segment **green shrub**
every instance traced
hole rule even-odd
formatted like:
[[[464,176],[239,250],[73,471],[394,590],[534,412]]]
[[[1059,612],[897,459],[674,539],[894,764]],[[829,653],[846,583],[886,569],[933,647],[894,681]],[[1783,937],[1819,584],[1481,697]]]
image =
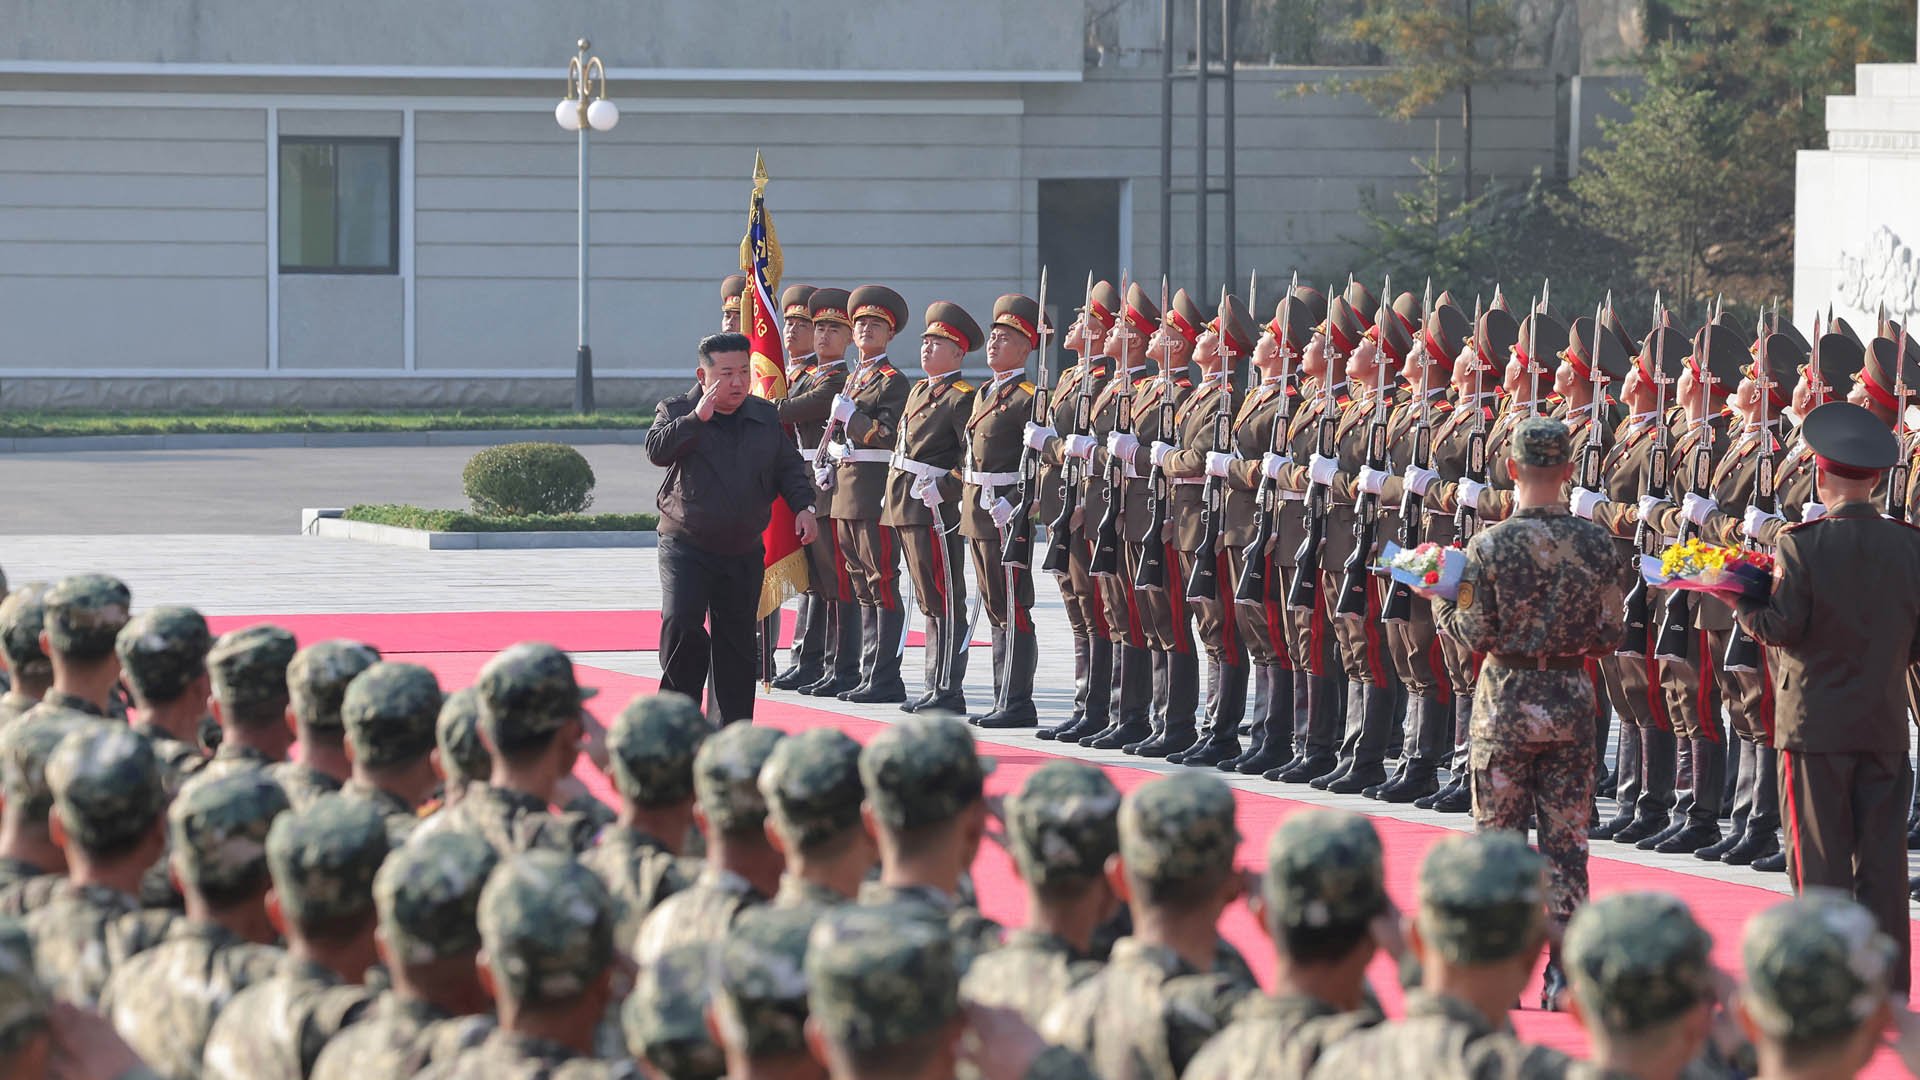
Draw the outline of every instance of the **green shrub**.
[[[557,443],[526,442],[500,445],[481,450],[470,459],[463,472],[463,488],[476,513],[485,516],[517,516],[531,514],[566,514],[584,512],[592,503],[595,478],[590,464],[575,448]]]
[[[360,504],[348,508],[341,514],[344,520],[438,532],[618,531],[647,532],[657,529],[658,516],[651,513],[627,513],[580,515],[547,515],[541,514],[501,517],[484,516],[457,510],[434,509],[398,504]]]

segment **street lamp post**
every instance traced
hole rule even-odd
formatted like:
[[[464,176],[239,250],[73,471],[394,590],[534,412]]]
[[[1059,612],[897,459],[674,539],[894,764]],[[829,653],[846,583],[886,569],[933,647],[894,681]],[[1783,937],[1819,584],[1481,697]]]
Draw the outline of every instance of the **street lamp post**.
[[[555,107],[555,119],[564,130],[578,133],[578,258],[577,275],[578,303],[577,314],[578,328],[574,400],[575,413],[588,414],[594,412],[592,357],[588,341],[589,325],[588,277],[589,269],[589,130],[610,131],[619,120],[619,110],[606,95],[607,86],[604,66],[599,58],[589,56],[590,41],[584,38],[577,40],[578,55],[569,61],[566,97]]]

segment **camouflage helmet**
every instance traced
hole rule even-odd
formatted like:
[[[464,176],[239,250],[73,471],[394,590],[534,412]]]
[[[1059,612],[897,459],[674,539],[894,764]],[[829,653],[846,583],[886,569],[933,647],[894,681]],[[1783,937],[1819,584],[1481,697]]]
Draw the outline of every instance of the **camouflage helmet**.
[[[1572,916],[1561,951],[1583,1012],[1611,1033],[1628,1035],[1671,1022],[1699,1004],[1715,1000],[1715,970],[1710,957],[1712,939],[1680,899],[1660,892],[1617,893],[1582,905]]]
[[[661,807],[684,803],[694,798],[694,762],[702,742],[714,731],[695,701],[678,692],[664,691],[635,697],[616,718],[607,739],[615,785],[623,798],[640,807]]]
[[[1855,1031],[1888,999],[1891,965],[1898,954],[1892,941],[1880,930],[1870,912],[1837,890],[1815,888],[1757,914],[1746,925],[1741,952],[1746,976],[1743,998],[1747,1013],[1761,1030],[1773,1038],[1796,1043],[1812,1042]]]
[[[137,700],[165,705],[178,699],[193,681],[207,670],[206,659],[214,641],[205,618],[190,607],[168,605],[151,608],[135,617],[119,632],[115,646],[123,671]]]
[[[1545,860],[1514,832],[1497,831],[1442,839],[1430,849],[1419,870],[1417,923],[1424,940],[1450,961],[1465,965],[1485,965],[1505,960],[1539,944],[1544,933]]]
[[[1107,858],[1119,850],[1118,815],[1122,796],[1102,770],[1082,762],[1056,759],[1035,770],[1007,801],[1005,811],[1009,847],[1024,881],[1036,887],[1068,880],[1094,878],[1102,875]]]
[[[805,961],[809,936],[817,914],[801,908],[757,907],[743,913],[719,945],[715,996],[729,1041],[738,1043],[750,1057],[805,1052],[804,1027],[808,1015]]]
[[[491,758],[478,733],[479,711],[479,693],[475,687],[467,687],[448,694],[438,713],[435,728],[436,743],[440,754],[440,763],[449,788],[462,781],[487,780],[491,773]]]
[[[341,713],[344,697],[351,683],[361,674],[380,660],[380,653],[369,645],[346,639],[329,639],[301,648],[286,669],[287,689],[296,717],[310,731],[338,731],[344,726]]]
[[[347,687],[338,713],[355,760],[372,768],[405,764],[426,756],[435,746],[437,716],[445,698],[432,671],[417,664],[381,661],[358,673]]]
[[[1185,773],[1150,781],[1129,794],[1121,805],[1119,824],[1119,850],[1130,876],[1155,885],[1197,881],[1231,871],[1240,838],[1236,823],[1236,807],[1232,791],[1215,776]]]
[[[45,597],[44,628],[53,651],[82,660],[101,660],[113,651],[117,635],[129,620],[131,604],[130,590],[120,580],[106,575],[87,574],[67,577],[57,582]]]
[[[1361,814],[1327,810],[1305,810],[1289,816],[1270,834],[1263,888],[1270,928],[1278,932],[1364,924],[1390,909],[1384,883],[1382,844],[1370,820]]]
[[[16,680],[24,679],[42,682],[52,679],[51,661],[41,648],[39,639],[44,627],[46,596],[52,587],[43,582],[29,582],[0,601],[0,648]]]
[[[285,916],[300,926],[347,920],[368,914],[373,908],[372,880],[390,850],[384,816],[372,801],[330,793],[321,796],[303,809],[278,815],[267,835],[267,857],[275,890]]]
[[[50,993],[37,975],[30,936],[20,921],[0,918],[0,1062],[18,1051],[33,1037],[46,1028],[52,1005]]]
[[[612,963],[615,904],[599,877],[563,852],[542,849],[515,855],[496,866],[481,893],[478,912],[479,931],[498,990],[521,1004],[557,1004],[577,999]]]
[[[714,1042],[704,1019],[710,997],[711,942],[686,943],[667,949],[641,971],[633,992],[622,1006],[621,1021],[629,1053],[671,1080],[716,1080],[727,1073],[723,1052]]]
[[[494,747],[513,746],[555,731],[582,716],[581,702],[598,692],[577,686],[573,665],[567,654],[550,644],[528,642],[513,645],[492,657],[481,669],[476,684],[479,691],[481,732]]]
[[[227,708],[249,712],[285,704],[289,699],[288,669],[296,651],[296,640],[290,632],[277,626],[262,624],[224,633],[215,642],[207,658],[215,698]]]
[[[47,779],[47,763],[63,738],[74,730],[90,730],[96,726],[92,721],[68,713],[43,712],[30,716],[23,716],[0,728],[0,795],[8,810],[18,812],[26,821],[44,826],[53,807],[53,795]]]
[[[985,775],[993,770],[993,760],[979,756],[970,730],[963,720],[947,715],[914,715],[879,732],[863,749],[859,762],[861,779],[876,817],[892,829],[909,829],[948,820],[982,797]]]
[[[499,858],[493,846],[480,834],[459,829],[438,829],[416,837],[391,853],[375,875],[373,890],[381,934],[401,964],[420,964],[475,951],[481,943],[477,914],[480,894]]]
[[[786,738],[776,745],[759,774],[758,786],[776,828],[789,846],[802,853],[859,825],[864,789],[859,770],[860,744],[836,728],[812,728]]]
[[[783,732],[773,728],[743,722],[726,725],[703,742],[694,759],[695,798],[711,828],[726,832],[760,828],[769,811],[757,783],[760,772],[777,743],[786,737]]]
[[[262,770],[246,769],[186,784],[167,810],[172,864],[181,879],[204,893],[231,895],[265,880],[268,873],[266,843],[273,821],[290,806],[285,790]]]
[[[47,762],[46,773],[58,820],[71,838],[87,851],[104,851],[136,839],[152,828],[167,804],[168,794],[150,741],[124,725],[95,722],[68,733],[61,740]]]
[[[823,914],[809,937],[805,966],[810,1017],[835,1044],[856,1052],[895,1047],[941,1027],[959,1013],[958,978],[954,943],[947,924],[930,919],[924,909],[902,905],[847,905]]]
[[[1572,461],[1571,435],[1566,425],[1559,420],[1544,416],[1535,416],[1522,420],[1514,429],[1512,437],[1512,457],[1517,465],[1535,467],[1552,467],[1565,465]]]

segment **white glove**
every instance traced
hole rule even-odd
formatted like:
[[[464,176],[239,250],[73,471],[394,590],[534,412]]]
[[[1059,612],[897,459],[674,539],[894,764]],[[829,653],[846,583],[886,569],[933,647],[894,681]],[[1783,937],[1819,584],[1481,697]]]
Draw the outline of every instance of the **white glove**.
[[[1150,462],[1153,467],[1159,468],[1167,456],[1174,451],[1174,447],[1162,441],[1155,441],[1149,446]]]
[[[846,442],[835,441],[827,445],[827,456],[830,461],[837,463],[843,460],[851,448]]]
[[[1682,501],[1682,510],[1687,519],[1697,526],[1704,526],[1708,516],[1717,509],[1717,501],[1693,492],[1688,492]]]
[[[1006,529],[1014,513],[1013,505],[1004,498],[998,498],[988,510],[989,514],[996,527],[1000,529]]]
[[[852,399],[843,394],[836,394],[831,408],[830,422],[845,424],[856,411],[856,406]]]
[[[823,465],[814,469],[814,486],[823,492],[830,491],[834,483],[834,468],[830,465]]]
[[[1403,474],[1406,485],[1417,495],[1424,496],[1431,484],[1438,476],[1437,471],[1429,468],[1424,468],[1410,464]]]
[[[1460,502],[1478,512],[1482,495],[1488,490],[1488,484],[1464,478],[1458,484],[1457,491]]]
[[[1109,434],[1106,445],[1109,455],[1131,462],[1139,449],[1139,441],[1137,437],[1129,433],[1116,431]]]
[[[1066,454],[1071,457],[1086,460],[1090,458],[1098,443],[1096,439],[1089,435],[1074,434],[1066,437]]]
[[[1808,501],[1802,505],[1801,522],[1808,522],[1815,521],[1826,516],[1827,510],[1825,505],[1817,501]]]
[[[1024,435],[1024,442],[1026,447],[1035,451],[1043,451],[1049,441],[1057,437],[1057,432],[1050,426],[1040,425],[1030,421],[1025,424]]]
[[[937,511],[943,501],[937,482],[930,478],[922,478],[916,482],[912,494],[917,498],[930,510]]]
[[[1209,451],[1206,458],[1206,469],[1208,476],[1227,478],[1230,463],[1235,459],[1233,455],[1215,451]]]
[[[1637,504],[1638,516],[1641,521],[1651,521],[1665,508],[1671,505],[1667,500],[1650,494],[1641,496]]]
[[[1336,459],[1315,454],[1310,457],[1309,472],[1309,478],[1312,483],[1323,485],[1328,485],[1338,471],[1338,463]]]
[[[1391,474],[1368,467],[1363,467],[1358,474],[1357,481],[1360,491],[1368,495],[1377,496],[1381,494],[1385,482]]]
[[[1604,493],[1581,487],[1575,487],[1571,494],[1569,506],[1572,513],[1577,517],[1592,520],[1596,509],[1602,503],[1610,501]]]
[[[1288,458],[1269,452],[1262,455],[1261,470],[1264,477],[1277,482],[1280,478],[1282,470],[1288,463]]]
[[[1743,518],[1743,531],[1746,536],[1752,539],[1760,539],[1760,533],[1766,522],[1771,521],[1783,521],[1783,517],[1777,513],[1766,511],[1755,505],[1748,505]]]

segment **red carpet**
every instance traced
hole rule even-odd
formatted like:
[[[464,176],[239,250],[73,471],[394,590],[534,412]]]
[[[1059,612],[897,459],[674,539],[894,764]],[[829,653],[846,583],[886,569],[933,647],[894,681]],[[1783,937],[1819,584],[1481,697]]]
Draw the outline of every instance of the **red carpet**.
[[[208,622],[215,635],[257,623],[273,623],[291,631],[302,644],[341,637],[364,641],[386,653],[419,652],[467,652],[492,653],[520,641],[544,641],[570,652],[654,651],[659,647],[661,614],[654,610],[611,611],[356,613],[208,616]],[[791,644],[795,616],[793,610],[782,610],[781,648]],[[909,630],[906,644],[917,648],[925,642],[921,631]]]

